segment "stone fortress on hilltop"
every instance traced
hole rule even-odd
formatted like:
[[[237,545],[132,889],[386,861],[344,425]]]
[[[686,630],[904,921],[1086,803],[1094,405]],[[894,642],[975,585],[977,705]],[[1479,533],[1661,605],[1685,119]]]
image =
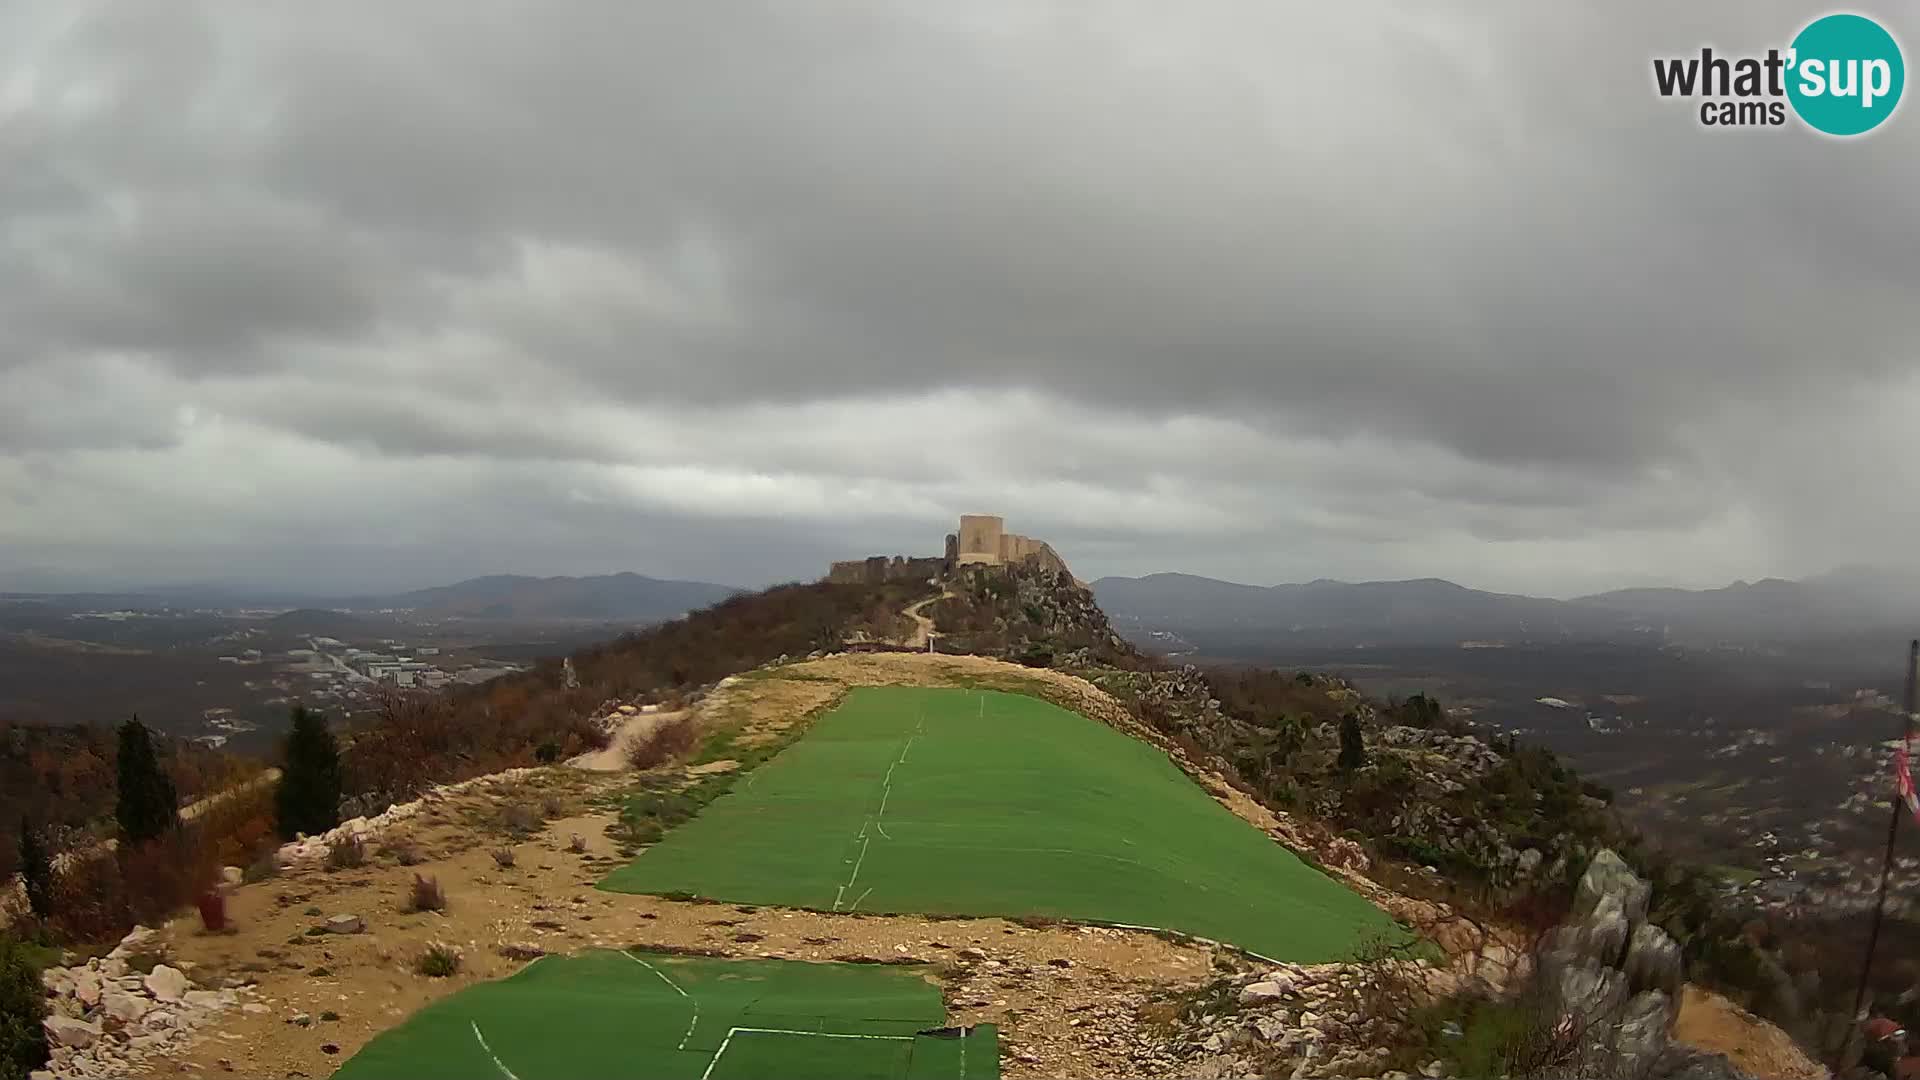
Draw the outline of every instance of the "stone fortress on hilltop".
[[[1026,563],[1059,573],[1071,573],[1061,556],[1045,541],[1005,531],[1001,516],[970,514],[960,516],[958,532],[946,535],[944,553],[941,557],[878,556],[832,563],[826,578],[827,582],[853,584],[933,578],[969,566],[1001,566]]]

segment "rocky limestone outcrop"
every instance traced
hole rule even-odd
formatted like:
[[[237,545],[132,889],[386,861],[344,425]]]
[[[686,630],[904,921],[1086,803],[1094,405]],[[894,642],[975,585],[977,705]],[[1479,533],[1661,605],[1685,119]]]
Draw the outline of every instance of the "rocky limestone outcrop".
[[[1678,1015],[1684,972],[1679,948],[1664,930],[1647,920],[1651,889],[1614,851],[1604,849],[1595,856],[1580,880],[1567,922],[1551,931],[1541,944],[1533,993],[1539,996],[1553,1025],[1548,1037],[1561,1046],[1564,1057],[1547,1076],[1571,1078],[1615,1077],[1634,1080],[1730,1080],[1743,1076],[1723,1059],[1672,1045],[1671,1036]]]

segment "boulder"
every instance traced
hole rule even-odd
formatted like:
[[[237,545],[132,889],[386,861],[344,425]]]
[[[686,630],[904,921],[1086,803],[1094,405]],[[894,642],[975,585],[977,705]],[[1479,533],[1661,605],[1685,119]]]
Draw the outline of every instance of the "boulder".
[[[1651,892],[1650,884],[1640,879],[1620,857],[1610,849],[1603,849],[1595,857],[1578,883],[1571,913],[1571,921],[1584,922],[1605,895],[1619,899],[1622,912],[1629,923],[1637,923],[1645,920]]]
[[[140,950],[151,943],[158,935],[158,931],[136,924],[108,956],[125,958],[124,957]]]
[[[46,1019],[43,1025],[50,1042],[62,1046],[78,1049],[84,1049],[92,1045],[103,1033],[100,1024],[61,1016],[54,1016]]]
[[[1677,1001],[1683,977],[1683,965],[1679,947],[1665,931],[1650,923],[1643,923],[1634,928],[1629,942],[1623,969],[1629,981],[1630,988],[1636,992],[1658,990]]]
[[[238,866],[226,866],[221,869],[221,883],[228,887],[236,887],[244,882],[244,871]]]
[[[1677,1004],[1664,993],[1656,990],[1637,994],[1626,1002],[1612,1040],[1613,1057],[1611,1065],[1615,1076],[1646,1076],[1652,1065],[1667,1049],[1670,1030],[1677,1015]]]
[[[103,990],[102,982],[98,972],[83,968],[72,971],[72,996],[87,1006],[91,1007],[99,1004]]]
[[[1591,966],[1571,966],[1562,970],[1550,987],[1558,1013],[1586,1023],[1604,1023],[1606,1018],[1617,1015],[1627,996],[1626,980],[1619,971]]]
[[[161,964],[154,967],[144,980],[145,989],[158,1001],[167,1002],[179,1001],[190,985],[189,981],[183,972],[167,965]]]
[[[328,932],[338,934],[351,934],[361,932],[364,928],[364,921],[360,916],[351,914],[337,914],[327,919],[325,928]]]
[[[1286,1035],[1288,1028],[1282,1021],[1277,1018],[1269,1016],[1257,1016],[1249,1026],[1252,1031],[1262,1042],[1273,1043],[1280,1041]]]
[[[221,992],[212,990],[187,990],[182,996],[183,1003],[190,1008],[210,1010],[217,1010],[223,1008],[228,1002]]]
[[[1281,1000],[1291,989],[1290,981],[1276,978],[1251,983],[1240,990],[1239,1001],[1243,1004]]]
[[[151,1007],[148,1001],[144,997],[121,990],[110,990],[103,995],[102,1004],[106,1015],[122,1023],[132,1023],[144,1017]]]

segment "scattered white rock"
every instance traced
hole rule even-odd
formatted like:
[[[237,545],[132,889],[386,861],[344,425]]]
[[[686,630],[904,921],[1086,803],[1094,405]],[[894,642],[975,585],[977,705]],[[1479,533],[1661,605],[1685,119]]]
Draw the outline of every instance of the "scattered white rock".
[[[114,990],[105,992],[101,1003],[106,1015],[123,1023],[132,1023],[139,1020],[149,1012],[151,1007],[147,999],[124,990]]]
[[[62,1016],[53,1016],[44,1021],[44,1028],[51,1041],[61,1046],[82,1049],[89,1047],[100,1037],[102,1030],[99,1024]]]
[[[337,914],[326,919],[325,927],[330,933],[339,934],[352,934],[361,932],[364,928],[364,922],[361,916],[351,914]]]
[[[1291,982],[1283,977],[1252,983],[1242,988],[1239,997],[1240,1002],[1244,1004],[1281,1000],[1292,989]]]
[[[155,999],[165,1002],[178,1002],[191,984],[184,973],[176,968],[163,964],[155,966],[151,973],[145,977],[144,986]]]

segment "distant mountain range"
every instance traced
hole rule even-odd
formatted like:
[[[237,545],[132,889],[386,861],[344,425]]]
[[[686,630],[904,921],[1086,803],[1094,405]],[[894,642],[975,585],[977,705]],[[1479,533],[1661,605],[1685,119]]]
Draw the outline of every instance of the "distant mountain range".
[[[651,578],[634,572],[581,577],[485,576],[450,585],[394,594],[339,598],[222,586],[171,586],[111,592],[0,592],[0,599],[41,599],[94,608],[156,609],[295,609],[308,623],[324,612],[404,612],[417,617],[518,620],[659,622],[721,601],[743,590],[714,583]]]
[[[1176,573],[1098,579],[1091,586],[1103,609],[1118,622],[1144,630],[1261,634],[1304,644],[1324,645],[1558,641],[1654,636],[1683,643],[1754,642],[1797,640],[1904,626],[1920,633],[1920,579],[1895,572],[1851,569],[1796,582],[1777,579],[1737,583],[1718,589],[1627,589],[1564,600],[1480,591],[1439,579],[1351,583],[1327,580],[1262,587]]]
[[[502,575],[480,577],[449,585],[388,596],[355,598],[332,605],[357,610],[404,610],[430,617],[538,620],[664,620],[715,604],[742,591],[714,583],[659,579],[629,572],[585,577],[537,577]]]

